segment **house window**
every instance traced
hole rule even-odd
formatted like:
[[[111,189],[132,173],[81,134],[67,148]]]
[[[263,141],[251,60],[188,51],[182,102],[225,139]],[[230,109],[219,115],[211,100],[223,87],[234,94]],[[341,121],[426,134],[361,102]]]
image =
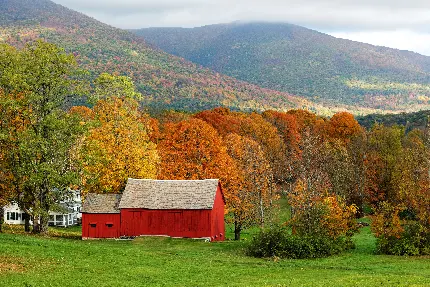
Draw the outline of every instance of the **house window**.
[[[14,220],[15,220],[15,215],[16,213],[15,212],[11,212],[11,218],[9,219]]]
[[[7,220],[10,220],[10,214],[11,213],[7,212]]]

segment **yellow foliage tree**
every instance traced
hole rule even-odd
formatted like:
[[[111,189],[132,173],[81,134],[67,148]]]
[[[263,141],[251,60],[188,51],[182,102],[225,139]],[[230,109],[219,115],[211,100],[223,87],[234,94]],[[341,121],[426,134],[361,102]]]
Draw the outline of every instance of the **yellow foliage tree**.
[[[114,97],[109,99],[100,100],[94,108],[95,127],[91,129],[88,135],[82,140],[79,155],[80,160],[83,166],[82,180],[83,179],[84,192],[99,192],[118,193],[122,191],[129,177],[140,178],[156,178],[159,159],[156,146],[149,138],[150,128],[150,118],[138,112],[138,103],[134,100],[130,98],[122,98]]]
[[[228,153],[235,162],[236,170],[239,174],[240,184],[236,185],[236,189],[232,190],[229,205],[233,214],[233,219],[235,227],[235,240],[240,239],[240,233],[242,229],[256,223],[263,226],[269,214],[273,211],[274,203],[278,198],[275,188],[272,169],[261,146],[255,141],[249,138],[232,133],[225,137],[225,141]]]
[[[319,188],[311,187],[301,180],[298,180],[297,184],[293,192],[288,195],[289,203],[293,211],[291,220],[287,223],[293,228],[293,232],[299,235],[313,235],[327,237],[335,239],[344,236],[351,236],[356,227],[354,219],[358,208],[354,205],[347,206],[341,197],[329,193],[327,189],[322,186]]]

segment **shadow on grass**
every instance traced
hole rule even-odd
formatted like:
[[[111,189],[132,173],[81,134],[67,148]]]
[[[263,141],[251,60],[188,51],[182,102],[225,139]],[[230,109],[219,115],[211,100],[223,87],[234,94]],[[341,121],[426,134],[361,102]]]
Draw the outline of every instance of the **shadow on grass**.
[[[22,225],[3,224],[2,229],[3,233],[11,234],[30,235],[51,238],[59,238],[75,240],[81,240],[81,236],[82,234],[80,226],[62,227],[48,227],[48,234],[44,235],[35,234],[29,233],[24,231],[24,226]]]

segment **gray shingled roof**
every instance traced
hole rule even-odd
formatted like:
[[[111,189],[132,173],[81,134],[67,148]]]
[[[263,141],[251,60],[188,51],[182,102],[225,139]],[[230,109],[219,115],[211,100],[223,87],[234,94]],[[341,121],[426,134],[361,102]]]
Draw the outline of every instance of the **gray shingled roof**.
[[[82,213],[120,213],[119,207],[119,203],[122,195],[118,194],[103,194],[89,193],[85,198],[82,209]]]
[[[219,180],[217,179],[195,180],[159,180],[137,179],[128,179],[119,207],[120,209],[125,208],[165,209],[212,209],[214,204],[215,196]]]

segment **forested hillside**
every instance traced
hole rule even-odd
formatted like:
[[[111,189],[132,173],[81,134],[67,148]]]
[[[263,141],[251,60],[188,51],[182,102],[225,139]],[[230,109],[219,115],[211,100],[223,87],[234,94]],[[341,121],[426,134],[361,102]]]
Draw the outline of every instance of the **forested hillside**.
[[[315,31],[294,25],[277,23],[234,23],[230,24],[213,25],[190,29],[176,28],[151,28],[132,31],[139,35],[143,36],[145,40],[172,54],[177,55],[230,76],[268,88],[307,97],[332,106],[341,104],[397,111],[428,109],[430,97],[430,58],[416,53],[381,47],[340,39]]]
[[[398,125],[405,126],[407,132],[414,129],[420,129],[422,130],[428,127],[429,123],[430,111],[428,110],[422,110],[422,111],[411,113],[385,114],[371,114],[364,116],[357,117],[357,121],[364,127],[369,129],[376,123],[385,125],[386,126],[391,126]]]
[[[0,0],[0,41],[20,47],[25,43],[40,38],[64,48],[69,52],[73,53],[82,68],[88,70],[93,78],[103,72],[116,73],[129,76],[133,79],[138,89],[144,96],[142,103],[148,105],[165,108],[167,107],[184,110],[198,110],[222,105],[233,109],[250,110],[261,110],[269,108],[283,109],[295,107],[313,107],[310,102],[286,93],[265,89],[218,74],[182,59],[150,47],[140,38],[129,32],[106,25],[82,14],[71,10],[47,0]]]

